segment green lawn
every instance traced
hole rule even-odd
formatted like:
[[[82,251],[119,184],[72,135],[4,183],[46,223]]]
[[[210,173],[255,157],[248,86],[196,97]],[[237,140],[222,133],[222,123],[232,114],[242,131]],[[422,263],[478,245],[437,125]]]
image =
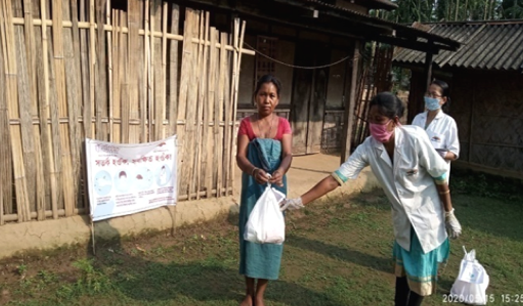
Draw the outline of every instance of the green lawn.
[[[151,233],[136,237],[125,237],[117,241],[98,244],[96,256],[90,256],[88,246],[77,246],[40,253],[25,254],[0,261],[0,305],[200,305],[211,306],[239,305],[244,290],[243,279],[237,273],[238,250],[236,216],[223,216],[216,220],[176,230],[174,237],[169,233]],[[393,240],[389,206],[381,190],[349,199],[330,199],[314,203],[304,210],[290,213],[287,219],[287,235],[281,272],[279,281],[270,283],[267,293],[267,304],[276,306],[331,305],[393,305],[394,279],[390,254]],[[452,243],[450,260],[440,280],[438,294],[426,299],[425,305],[443,305],[443,294],[448,293],[457,274],[460,261],[463,255],[461,245],[476,249],[479,260],[492,278],[488,291],[496,301],[488,305],[512,305],[502,301],[501,294],[523,295],[523,203],[516,191],[506,194],[502,183],[492,185],[484,179],[480,180],[485,186],[476,184],[477,180],[453,178],[453,198],[456,214],[464,228],[463,236]]]

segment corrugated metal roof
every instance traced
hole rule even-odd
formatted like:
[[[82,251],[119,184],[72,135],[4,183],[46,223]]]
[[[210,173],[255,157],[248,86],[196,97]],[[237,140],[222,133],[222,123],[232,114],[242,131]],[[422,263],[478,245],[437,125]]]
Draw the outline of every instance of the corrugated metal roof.
[[[403,36],[411,38],[414,37],[418,37],[418,40],[426,42],[426,38],[436,42],[438,47],[443,48],[449,47],[449,49],[455,50],[459,45],[456,40],[449,37],[446,37],[437,33],[427,33],[426,31],[413,27],[408,26],[365,14],[343,7],[327,3],[320,0],[298,0],[301,2],[314,4],[337,11],[344,12],[354,17],[358,17],[372,23],[377,26],[384,26],[389,27],[394,31],[393,35],[398,37]]]
[[[446,23],[428,24],[431,28],[430,33],[446,37],[460,42],[462,45],[456,52],[442,51],[433,58],[435,65],[442,67],[455,67],[476,69],[499,70],[523,70],[523,20],[516,21],[498,21]],[[393,60],[395,63],[414,64],[423,64],[425,57],[424,53],[407,49],[402,49],[398,48]]]

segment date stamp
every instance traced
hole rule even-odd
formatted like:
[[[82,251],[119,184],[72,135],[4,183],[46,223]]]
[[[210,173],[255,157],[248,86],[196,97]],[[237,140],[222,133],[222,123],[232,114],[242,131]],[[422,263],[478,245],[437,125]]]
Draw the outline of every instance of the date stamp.
[[[523,305],[523,293],[519,294],[485,294],[485,301],[482,296],[468,295],[444,294],[442,302],[445,303],[471,303],[483,300],[483,301],[489,303],[500,302],[504,304],[511,304],[509,305],[519,304]]]

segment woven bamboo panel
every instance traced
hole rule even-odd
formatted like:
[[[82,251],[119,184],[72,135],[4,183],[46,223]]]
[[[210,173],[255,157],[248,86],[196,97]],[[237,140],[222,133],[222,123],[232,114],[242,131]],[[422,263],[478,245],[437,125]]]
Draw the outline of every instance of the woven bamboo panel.
[[[0,190],[0,225],[10,221],[42,220],[89,212],[86,196],[83,138],[91,138],[119,143],[134,143],[154,141],[177,133],[179,141],[179,200],[187,200],[228,195],[232,192],[234,163],[239,72],[242,54],[248,52],[242,49],[245,23],[235,18],[232,34],[220,32],[210,24],[210,13],[187,8],[182,21],[178,5],[158,0],[128,0],[125,10],[112,8],[111,1],[63,0],[2,0],[0,4],[0,119],[0,172],[2,179]]]

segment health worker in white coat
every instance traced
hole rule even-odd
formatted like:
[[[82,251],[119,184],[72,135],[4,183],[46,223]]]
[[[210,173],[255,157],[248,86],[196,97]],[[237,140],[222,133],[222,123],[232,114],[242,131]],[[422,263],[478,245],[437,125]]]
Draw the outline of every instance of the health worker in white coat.
[[[281,210],[292,210],[302,208],[308,203],[326,194],[351,179],[355,179],[364,167],[369,166],[381,185],[391,205],[395,241],[392,254],[395,265],[396,284],[395,299],[395,306],[407,306],[421,305],[423,298],[435,292],[439,263],[446,263],[449,253],[449,236],[456,239],[461,233],[461,227],[455,216],[446,179],[447,165],[433,148],[425,131],[417,126],[401,126],[398,119],[403,116],[404,106],[401,100],[391,93],[385,92],[377,95],[371,100],[368,121],[371,134],[340,167],[299,198],[283,200]]]
[[[447,177],[449,180],[450,170],[450,162],[458,159],[460,148],[457,125],[454,119],[448,115],[444,113],[443,108],[449,105],[450,101],[449,92],[449,87],[447,83],[439,80],[434,80],[430,85],[428,90],[424,98],[426,111],[417,115],[413,120],[412,125],[418,126],[424,129],[428,135],[432,145],[447,163],[448,167]]]

